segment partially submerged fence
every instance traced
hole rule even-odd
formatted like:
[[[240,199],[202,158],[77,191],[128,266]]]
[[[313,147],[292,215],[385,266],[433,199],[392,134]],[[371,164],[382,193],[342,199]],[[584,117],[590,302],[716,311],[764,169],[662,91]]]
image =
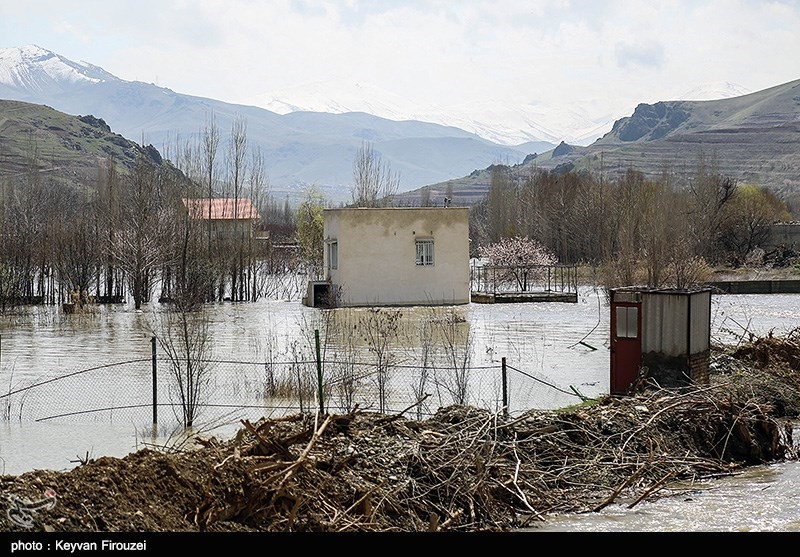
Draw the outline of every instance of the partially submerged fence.
[[[485,366],[455,366],[439,361],[412,364],[386,360],[381,364],[349,358],[321,357],[319,352],[314,360],[271,361],[198,360],[190,363],[171,360],[158,354],[152,340],[152,357],[104,364],[70,372],[53,374],[25,384],[9,384],[5,393],[0,394],[0,420],[40,421],[44,420],[110,422],[121,420],[143,426],[152,423],[167,427],[185,425],[188,416],[195,426],[301,412],[346,412],[354,408],[385,413],[402,413],[417,420],[432,415],[441,407],[462,404],[510,413],[517,413],[536,408],[549,409],[580,403],[584,396],[573,386],[560,386],[542,376],[506,362],[505,358]]]
[[[543,265],[494,266],[473,264],[470,273],[470,282],[473,302],[489,302],[500,301],[503,297],[513,302],[515,297],[519,297],[521,301],[558,301],[577,302],[577,275],[578,269],[576,265],[565,265],[559,264]]]

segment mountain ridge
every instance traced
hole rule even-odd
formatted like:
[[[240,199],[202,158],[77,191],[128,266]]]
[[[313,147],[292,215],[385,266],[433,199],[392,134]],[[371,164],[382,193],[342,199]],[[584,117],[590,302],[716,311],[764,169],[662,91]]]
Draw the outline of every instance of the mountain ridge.
[[[631,115],[618,119],[610,131],[589,146],[559,147],[526,160],[517,165],[506,165],[512,175],[525,177],[536,170],[594,172],[610,179],[619,178],[630,169],[640,170],[648,178],[657,179],[667,172],[681,179],[688,179],[703,164],[709,171],[725,175],[742,183],[752,183],[765,187],[792,205],[800,207],[800,79],[744,95],[725,99],[697,101],[662,101],[652,104],[640,103]],[[449,190],[453,191],[454,201],[471,205],[486,196],[491,184],[493,165],[459,179],[428,185],[426,195],[439,196]],[[408,204],[422,198],[422,190],[403,193],[402,197]]]
[[[101,173],[108,173],[113,162],[116,174],[121,175],[130,174],[139,156],[157,166],[161,166],[178,179],[182,180],[186,177],[168,161],[151,145],[143,146],[113,132],[104,120],[91,115],[79,116],[69,115],[47,106],[26,102],[0,99],[0,172],[6,180],[18,176],[31,176],[32,171],[36,172],[37,179],[43,179],[50,183],[65,186],[75,191],[82,191],[96,187]]]
[[[509,148],[458,127],[413,120],[398,121],[364,112],[337,113],[297,111],[280,114],[255,106],[233,104],[179,93],[156,85],[121,80],[97,66],[84,62],[76,63],[37,46],[14,49],[0,49],[0,97],[50,106],[68,114],[90,114],[103,119],[119,134],[170,150],[180,141],[196,140],[209,117],[213,117],[223,137],[238,118],[247,122],[248,144],[262,150],[272,191],[297,199],[307,187],[316,184],[331,201],[347,202],[354,158],[363,141],[372,142],[375,152],[401,177],[400,199],[411,200],[424,188],[438,193],[461,188],[453,200],[478,199],[487,192],[492,170],[502,166],[512,169],[520,176],[535,169],[597,171],[612,177],[633,167],[650,176],[657,176],[665,170],[695,167],[704,156],[715,165],[714,169],[738,180],[763,184],[786,198],[799,195],[798,133],[800,94],[797,80],[752,93],[723,99],[663,101],[639,104],[630,115],[615,120],[610,130],[589,145],[530,141]],[[726,82],[719,87],[736,95],[742,88]],[[687,92],[690,97],[709,96],[709,91]]]
[[[352,163],[363,142],[372,142],[374,152],[400,176],[400,191],[460,176],[495,162],[519,162],[531,153],[495,143],[455,127],[420,121],[395,121],[363,113],[336,114],[297,112],[282,115],[257,107],[233,104],[179,93],[156,85],[118,79],[101,68],[84,62],[77,63],[35,45],[15,49],[0,49],[0,98],[50,106],[69,115],[91,114],[103,119],[118,133],[130,139],[152,144],[164,151],[176,148],[173,142],[197,139],[204,124],[213,118],[224,139],[237,119],[246,120],[248,146],[261,151],[273,193],[298,198],[307,187],[315,184],[333,201],[347,201],[352,180]],[[541,142],[540,151],[549,148],[552,144]]]

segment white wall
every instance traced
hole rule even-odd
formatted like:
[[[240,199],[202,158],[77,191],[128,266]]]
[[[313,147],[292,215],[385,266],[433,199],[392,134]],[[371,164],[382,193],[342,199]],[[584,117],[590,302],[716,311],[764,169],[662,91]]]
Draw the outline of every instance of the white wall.
[[[419,208],[365,208],[325,209],[324,214],[324,237],[327,242],[335,239],[338,243],[338,269],[329,270],[326,247],[324,261],[327,277],[338,290],[339,306],[403,305],[444,305],[469,303],[469,250],[468,207]],[[428,266],[416,265],[416,242],[418,238],[431,238],[434,242],[434,265]]]

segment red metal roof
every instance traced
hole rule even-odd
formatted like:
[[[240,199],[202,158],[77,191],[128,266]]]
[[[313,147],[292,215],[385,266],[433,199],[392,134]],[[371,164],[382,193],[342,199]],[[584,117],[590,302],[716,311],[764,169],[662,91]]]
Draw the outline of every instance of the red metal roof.
[[[207,199],[209,198],[191,199],[184,198],[183,202],[193,219],[204,220],[209,219],[209,206],[210,208],[210,220],[261,219],[255,207],[249,199],[219,198]]]

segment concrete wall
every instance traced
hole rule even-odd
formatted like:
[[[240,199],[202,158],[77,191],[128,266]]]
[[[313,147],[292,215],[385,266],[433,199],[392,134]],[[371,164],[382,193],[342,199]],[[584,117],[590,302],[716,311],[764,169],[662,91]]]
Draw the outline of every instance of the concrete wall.
[[[786,293],[800,293],[800,280],[744,280],[742,281],[723,281],[709,282],[708,286],[717,290],[723,293],[734,294],[763,294]]]
[[[771,249],[780,245],[793,249],[800,249],[800,223],[796,222],[785,222],[771,225],[770,230],[770,235],[769,244],[766,248]]]
[[[338,245],[338,269],[331,268],[327,247],[324,256],[324,266],[327,278],[335,290],[339,306],[420,305],[445,305],[469,303],[469,252],[468,207],[419,208],[359,208],[325,209],[324,214],[324,238],[327,244],[335,240]],[[416,265],[416,239],[432,239],[434,246],[434,265]]]

